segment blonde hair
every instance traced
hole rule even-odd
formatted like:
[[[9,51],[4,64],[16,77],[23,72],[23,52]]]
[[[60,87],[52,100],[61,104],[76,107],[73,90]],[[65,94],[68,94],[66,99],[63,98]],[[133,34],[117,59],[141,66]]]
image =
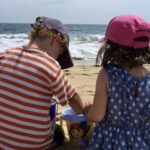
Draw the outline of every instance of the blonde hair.
[[[39,28],[37,29],[33,29],[28,33],[28,37],[31,41],[37,39],[37,38],[42,40],[43,39],[49,37],[59,37],[61,41],[62,39],[62,38],[59,33],[53,30],[52,30],[45,28]]]

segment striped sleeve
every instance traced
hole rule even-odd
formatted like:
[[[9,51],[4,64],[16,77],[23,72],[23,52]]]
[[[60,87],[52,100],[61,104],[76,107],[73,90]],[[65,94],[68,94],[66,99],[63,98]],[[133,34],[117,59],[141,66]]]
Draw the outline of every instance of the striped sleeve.
[[[75,94],[75,90],[69,82],[65,77],[63,72],[60,68],[57,72],[57,73],[54,79],[51,87],[55,96],[57,96],[57,97],[62,105],[63,105],[67,104],[68,100]]]
[[[0,59],[5,53],[9,50],[4,50],[6,51],[0,52]]]

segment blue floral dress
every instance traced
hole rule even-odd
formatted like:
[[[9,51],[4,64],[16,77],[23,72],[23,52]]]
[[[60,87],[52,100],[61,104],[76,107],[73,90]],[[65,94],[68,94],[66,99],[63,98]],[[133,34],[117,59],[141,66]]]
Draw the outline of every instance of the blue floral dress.
[[[107,111],[105,116],[103,120],[99,123],[97,123],[94,129],[92,137],[89,143],[88,150],[145,150],[150,150],[150,75],[145,76],[140,78],[136,78],[130,74],[122,68],[116,65],[108,65],[104,67],[107,70],[109,78],[109,93],[108,98]]]

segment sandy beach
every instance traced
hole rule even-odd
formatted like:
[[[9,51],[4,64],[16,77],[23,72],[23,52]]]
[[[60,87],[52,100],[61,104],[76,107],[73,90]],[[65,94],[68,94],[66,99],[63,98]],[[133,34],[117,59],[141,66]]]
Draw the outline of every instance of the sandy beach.
[[[66,77],[69,81],[71,84],[80,95],[83,101],[93,101],[94,94],[95,90],[97,76],[100,70],[100,67],[96,67],[94,61],[94,60],[87,63],[87,62],[82,60],[80,61],[79,62],[78,60],[74,62],[75,65],[71,68],[63,70]],[[60,113],[62,109],[65,109],[65,107],[60,107],[59,105],[59,111]],[[87,65],[84,64],[88,63],[87,64]]]
[[[95,89],[96,79],[100,69],[100,67],[88,66],[75,66],[70,69],[66,70],[64,70],[64,74],[65,73],[67,78],[71,83],[77,91],[81,96],[84,101],[89,100],[93,100],[93,97]]]
[[[96,67],[93,62],[93,64],[91,65],[75,65],[74,67],[67,69],[63,70],[66,77],[69,81],[71,84],[76,90],[80,95],[82,99],[84,102],[88,100],[89,101],[93,101],[94,94],[95,90],[97,76],[100,70],[100,67]],[[59,111],[60,113],[62,109],[65,109],[65,107],[63,107],[59,106]],[[79,62],[82,63],[86,63],[83,61]]]

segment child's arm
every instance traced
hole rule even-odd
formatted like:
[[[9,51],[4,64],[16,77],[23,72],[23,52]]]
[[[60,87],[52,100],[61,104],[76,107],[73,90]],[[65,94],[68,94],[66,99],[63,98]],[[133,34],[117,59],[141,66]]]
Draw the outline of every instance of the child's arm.
[[[86,108],[85,113],[87,116],[89,120],[89,121],[96,122],[100,122],[103,118],[105,114],[107,105],[107,101],[108,85],[108,77],[107,73],[105,69],[102,69],[99,73],[96,84],[96,89],[94,98],[93,105],[92,105],[88,108],[88,112]]]
[[[82,100],[79,94],[76,92],[69,100],[69,105],[73,108],[75,112],[79,114],[83,113],[84,107],[83,101]]]

